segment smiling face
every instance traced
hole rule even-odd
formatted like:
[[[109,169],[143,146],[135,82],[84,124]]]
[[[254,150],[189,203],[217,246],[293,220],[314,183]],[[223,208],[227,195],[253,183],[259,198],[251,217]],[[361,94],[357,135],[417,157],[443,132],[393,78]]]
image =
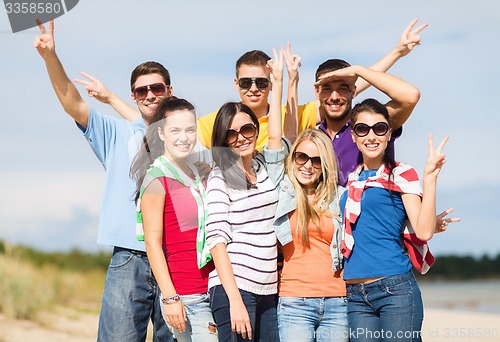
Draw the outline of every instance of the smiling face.
[[[315,88],[316,96],[320,103],[320,108],[319,108],[321,115],[329,120],[345,123],[348,119],[352,104],[352,101],[355,96],[355,86],[344,80],[336,80],[320,85]]]
[[[196,144],[196,119],[194,114],[188,110],[179,110],[167,114],[162,126],[158,128],[158,134],[160,138],[164,143],[164,154],[170,161],[178,161],[185,160]]]
[[[132,91],[132,98],[134,102],[136,102],[138,108],[142,116],[147,123],[149,123],[152,116],[153,110],[157,107],[160,100],[166,97],[170,97],[172,94],[172,86],[166,86],[166,92],[162,95],[157,96],[149,89],[146,96],[144,99],[137,99]],[[134,85],[134,89],[141,87],[159,83],[161,84],[165,84],[164,78],[159,74],[155,73],[153,74],[143,75],[138,77]]]
[[[267,113],[269,91],[271,90],[271,84],[266,88],[258,88],[255,82],[253,82],[250,88],[246,89],[241,88],[238,84],[238,79],[243,78],[270,78],[270,74],[267,68],[261,66],[249,65],[244,64],[239,67],[237,76],[234,80],[235,87],[239,94],[243,104],[247,105],[256,114],[263,111]]]
[[[322,169],[313,166],[313,162],[310,159],[302,165],[302,160],[297,160],[297,158],[294,158],[293,168],[293,172],[297,180],[304,188],[309,189],[315,189],[317,184],[318,180],[322,174]],[[320,157],[320,153],[318,148],[315,143],[310,140],[303,140],[297,147],[294,152],[294,156],[298,153],[306,154],[309,158]]]
[[[252,137],[245,137],[240,133],[235,141],[231,143],[228,143],[228,146],[233,149],[236,153],[242,157],[252,157],[256,146],[256,142],[258,134],[258,132]],[[242,126],[249,124],[254,125],[253,121],[249,115],[243,112],[237,112],[234,116],[231,122],[229,129],[234,130],[239,132]]]
[[[356,144],[363,157],[363,162],[366,169],[377,169],[382,165],[385,151],[391,138],[391,131],[389,128],[386,133],[382,135],[375,134],[374,129],[370,128],[367,135],[361,137],[355,134],[354,130],[351,132],[353,140]],[[371,127],[376,124],[381,122],[386,123],[389,127],[389,124],[384,116],[384,115],[368,111],[361,111],[356,116],[356,120],[354,123],[354,127],[359,124],[364,124]]]

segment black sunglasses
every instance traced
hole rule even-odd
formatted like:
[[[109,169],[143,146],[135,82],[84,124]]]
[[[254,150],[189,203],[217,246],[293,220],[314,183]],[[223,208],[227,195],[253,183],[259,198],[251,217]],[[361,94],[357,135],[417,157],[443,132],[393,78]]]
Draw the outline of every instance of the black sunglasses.
[[[388,132],[389,128],[388,124],[384,122],[378,122],[371,126],[370,126],[364,123],[359,123],[354,125],[353,130],[354,133],[359,137],[363,137],[369,134],[370,129],[373,130],[374,134],[378,136],[382,136],[386,134]]]
[[[150,91],[156,96],[161,96],[165,94],[166,92],[166,85],[162,83],[155,83],[153,84],[152,84],[135,88],[133,93],[136,100],[144,100],[147,96],[148,92]]]
[[[251,88],[253,83],[255,83],[256,87],[259,89],[264,89],[268,88],[270,82],[268,78],[260,77],[253,78],[247,77],[243,77],[238,79],[238,84],[241,89],[249,89]]]
[[[252,123],[248,123],[243,125],[242,125],[239,130],[233,129],[229,129],[226,134],[226,139],[225,139],[228,144],[232,144],[238,140],[238,136],[241,134],[244,138],[249,139],[255,136],[257,132],[257,127]]]
[[[294,160],[296,164],[300,165],[304,165],[305,164],[310,160],[313,167],[317,169],[321,169],[322,162],[320,156],[316,156],[312,157],[308,156],[306,153],[297,151],[293,153]]]

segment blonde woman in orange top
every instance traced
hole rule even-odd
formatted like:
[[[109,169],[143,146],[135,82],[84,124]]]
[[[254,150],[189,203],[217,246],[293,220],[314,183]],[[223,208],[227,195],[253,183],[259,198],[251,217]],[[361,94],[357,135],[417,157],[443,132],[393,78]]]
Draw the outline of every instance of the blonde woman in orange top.
[[[302,131],[293,145],[286,161],[286,169],[283,161],[283,173],[279,184],[279,200],[274,222],[275,231],[281,244],[284,261],[279,286],[278,322],[281,341],[348,341],[349,330],[347,320],[346,287],[341,274],[342,257],[340,251],[341,233],[340,229],[341,221],[338,198],[343,188],[337,186],[337,170],[336,159],[331,143],[325,134],[317,130]]]

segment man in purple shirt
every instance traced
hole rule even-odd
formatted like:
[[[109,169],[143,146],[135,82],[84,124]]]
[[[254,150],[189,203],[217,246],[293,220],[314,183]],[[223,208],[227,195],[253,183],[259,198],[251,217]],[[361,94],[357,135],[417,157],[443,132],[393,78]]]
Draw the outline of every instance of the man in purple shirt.
[[[332,139],[332,144],[338,159],[339,173],[339,184],[343,186],[347,183],[348,176],[361,161],[361,155],[351,136],[350,119],[350,114],[352,107],[352,101],[356,95],[356,87],[355,82],[359,77],[387,95],[391,100],[385,104],[391,118],[392,137],[390,144],[394,152],[394,140],[401,135],[403,123],[409,118],[420,97],[420,93],[417,88],[389,74],[372,70],[358,65],[352,65],[340,59],[329,59],[320,65],[316,72],[315,92],[319,103],[319,113],[323,119],[318,127]]]

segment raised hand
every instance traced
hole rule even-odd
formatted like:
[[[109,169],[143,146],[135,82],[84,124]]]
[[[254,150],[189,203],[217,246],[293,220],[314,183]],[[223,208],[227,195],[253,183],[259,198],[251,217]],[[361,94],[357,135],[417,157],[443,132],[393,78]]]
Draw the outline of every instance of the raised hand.
[[[272,82],[278,81],[283,79],[283,68],[284,50],[282,46],[278,55],[277,50],[273,48],[273,54],[274,58],[267,61],[267,66],[270,71],[272,75]]]
[[[315,83],[315,87],[323,84],[328,83],[334,80],[343,80],[350,84],[354,85],[358,77],[357,68],[359,66],[353,65],[348,67],[339,69],[326,73],[319,77],[318,81]]]
[[[291,46],[290,42],[288,42],[286,50],[284,50],[284,59],[286,64],[290,82],[294,82],[293,81],[297,82],[299,79],[299,69],[301,66],[301,57],[297,55],[291,53]]]
[[[75,79],[74,82],[84,85],[89,97],[93,97],[99,101],[104,103],[109,104],[112,94],[99,80],[86,73],[82,72],[81,73],[84,77],[88,79],[88,80]]]
[[[453,208],[449,208],[436,216],[436,227],[434,233],[440,233],[446,231],[447,226],[451,223],[458,222],[462,221],[461,220],[460,218],[444,218],[448,215],[455,210]]]
[[[401,56],[404,56],[411,52],[414,47],[420,44],[421,37],[420,37],[419,33],[428,26],[428,22],[422,25],[413,30],[414,25],[418,22],[418,18],[415,18],[403,32],[400,38],[400,40],[396,48],[398,49]]]
[[[41,34],[35,38],[34,45],[41,57],[44,59],[55,55],[54,27],[54,20],[49,21],[49,31],[47,32],[44,26],[39,19],[36,19],[36,24],[37,22]]]
[[[434,148],[433,136],[429,133],[428,146],[428,159],[424,171],[424,176],[431,176],[437,178],[438,175],[442,167],[446,162],[446,158],[444,154],[442,154],[442,150],[448,140],[448,135],[442,140],[437,149]]]

